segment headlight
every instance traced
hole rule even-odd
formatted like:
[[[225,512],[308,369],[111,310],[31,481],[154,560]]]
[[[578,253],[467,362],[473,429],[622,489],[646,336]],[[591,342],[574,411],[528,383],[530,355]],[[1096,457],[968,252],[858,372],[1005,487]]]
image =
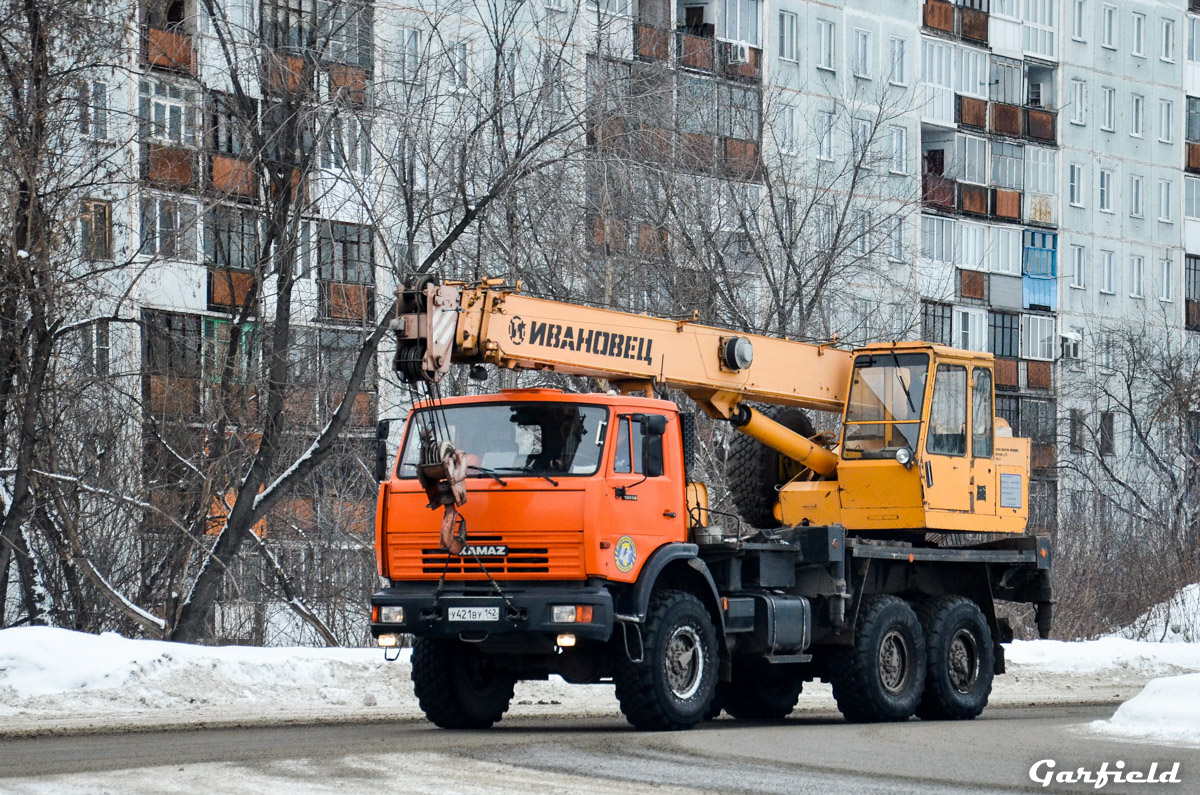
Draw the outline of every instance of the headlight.
[[[896,461],[907,467],[912,463],[912,450],[906,447],[902,447],[896,451],[895,456]]]
[[[576,620],[576,609],[574,605],[557,605],[551,607],[551,621],[555,623],[574,623]]]
[[[379,622],[386,624],[400,624],[404,623],[404,608],[400,606],[385,605],[380,607],[379,612]]]

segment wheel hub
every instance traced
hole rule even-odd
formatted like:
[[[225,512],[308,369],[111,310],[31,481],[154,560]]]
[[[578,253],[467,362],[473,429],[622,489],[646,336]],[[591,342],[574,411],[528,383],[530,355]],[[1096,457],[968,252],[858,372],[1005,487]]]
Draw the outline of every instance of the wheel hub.
[[[965,628],[957,631],[950,643],[948,659],[948,671],[950,682],[958,692],[965,694],[971,691],[978,679],[980,666],[978,649],[974,635]]]
[[[899,695],[905,688],[910,677],[911,655],[907,641],[902,633],[892,629],[884,636],[879,649],[878,669],[883,687],[890,695]]]
[[[698,633],[693,627],[685,625],[675,628],[666,645],[665,665],[666,683],[673,695],[682,700],[690,698],[699,690],[703,677],[705,664],[701,641]]]

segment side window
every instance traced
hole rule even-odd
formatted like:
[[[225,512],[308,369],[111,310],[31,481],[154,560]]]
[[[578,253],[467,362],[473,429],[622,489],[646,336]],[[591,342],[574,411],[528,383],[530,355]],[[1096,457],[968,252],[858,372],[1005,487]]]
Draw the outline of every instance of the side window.
[[[993,430],[993,418],[992,371],[986,368],[973,368],[972,415],[972,446],[973,456],[979,458],[991,458],[993,454],[994,435]]]
[[[932,454],[965,456],[967,441],[967,371],[965,366],[943,364],[938,366],[934,388],[926,450]]]
[[[614,473],[628,474],[632,473],[639,474],[643,473],[642,451],[643,443],[643,437],[642,424],[633,420],[629,415],[618,416],[618,425],[616,447],[614,461]]]

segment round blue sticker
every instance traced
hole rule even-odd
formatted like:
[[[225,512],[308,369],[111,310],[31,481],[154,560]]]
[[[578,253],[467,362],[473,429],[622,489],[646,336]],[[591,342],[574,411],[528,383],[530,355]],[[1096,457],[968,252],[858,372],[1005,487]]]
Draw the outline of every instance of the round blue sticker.
[[[614,549],[614,558],[615,564],[621,572],[626,573],[632,570],[636,561],[637,555],[636,545],[633,539],[629,536],[623,536],[617,542]]]

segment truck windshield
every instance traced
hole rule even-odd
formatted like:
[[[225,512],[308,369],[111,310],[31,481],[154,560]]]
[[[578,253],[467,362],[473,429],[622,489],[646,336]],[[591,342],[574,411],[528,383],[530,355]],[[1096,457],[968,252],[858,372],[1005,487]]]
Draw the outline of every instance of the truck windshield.
[[[466,453],[469,477],[488,477],[488,472],[503,475],[590,475],[596,472],[602,458],[607,410],[601,407],[547,402],[531,403],[498,403],[446,406],[435,409],[420,409],[414,412],[408,425],[398,471],[400,477],[415,477],[421,448],[420,431],[430,425],[435,426],[438,440],[447,439]]]
[[[910,354],[879,353],[859,356],[855,359],[848,400],[842,446],[844,458],[892,458],[901,447],[917,448],[929,360],[928,354]]]

